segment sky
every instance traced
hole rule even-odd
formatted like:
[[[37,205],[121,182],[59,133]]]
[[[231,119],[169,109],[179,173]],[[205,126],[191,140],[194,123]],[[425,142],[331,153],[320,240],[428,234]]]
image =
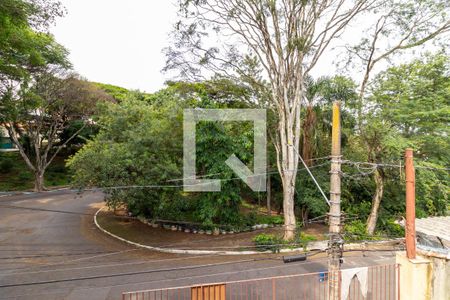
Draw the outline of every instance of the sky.
[[[171,79],[169,75],[165,75],[161,71],[165,64],[165,57],[161,50],[170,45],[169,34],[177,20],[177,0],[60,0],[67,10],[66,16],[57,20],[57,24],[50,29],[55,36],[56,40],[67,48],[70,52],[69,58],[78,74],[91,81],[106,83],[147,92],[154,92],[164,87],[164,81]],[[315,77],[337,73],[337,69],[333,64],[339,54],[333,53],[324,53],[311,74]],[[371,25],[373,20],[363,18],[362,22],[349,27],[343,40],[355,42],[361,38],[361,26]],[[346,73],[358,82],[361,77],[362,71],[353,69]],[[387,66],[381,64],[381,69]]]
[[[70,52],[69,58],[73,65],[76,72],[88,80],[116,85],[130,89],[136,89],[147,92],[154,92],[164,87],[164,81],[171,79],[169,75],[165,75],[161,71],[165,64],[165,59],[162,49],[170,45],[169,34],[177,20],[177,9],[176,0],[60,0],[67,10],[66,16],[57,20],[56,25],[51,28],[51,32],[55,35],[56,40],[67,48]],[[322,57],[314,75],[318,76],[331,73],[335,70],[332,66],[333,57]]]
[[[70,52],[69,58],[73,65],[75,71],[88,80],[116,85],[131,89],[137,89],[148,92],[154,92],[164,87],[164,81],[168,79],[161,72],[166,60],[161,50],[169,45],[168,34],[176,20],[176,6],[169,0],[61,0],[67,11],[66,16],[57,20],[56,24],[51,30],[57,41],[66,47]]]

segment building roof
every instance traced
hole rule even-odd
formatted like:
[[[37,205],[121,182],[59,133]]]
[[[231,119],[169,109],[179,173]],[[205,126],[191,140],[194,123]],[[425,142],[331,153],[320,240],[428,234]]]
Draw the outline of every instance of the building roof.
[[[438,238],[446,240],[448,242],[450,242],[450,216],[445,217],[432,217],[420,219],[416,219],[415,223],[416,227],[416,231],[430,236],[434,236]]]

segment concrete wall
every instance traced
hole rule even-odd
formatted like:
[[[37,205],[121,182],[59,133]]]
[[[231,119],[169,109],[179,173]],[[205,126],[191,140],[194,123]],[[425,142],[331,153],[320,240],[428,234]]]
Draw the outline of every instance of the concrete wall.
[[[423,255],[417,255],[417,259],[408,259],[405,252],[397,252],[396,259],[396,263],[400,265],[400,300],[450,300],[449,290],[450,291],[450,276],[449,262],[446,258]]]
[[[444,258],[440,258],[429,256],[424,256],[431,261],[432,268],[431,297],[432,300],[446,300],[450,299],[450,261]]]
[[[396,257],[396,263],[400,265],[400,300],[431,300],[431,286],[432,272],[431,261],[419,256],[413,260],[408,259],[405,252],[397,252]]]

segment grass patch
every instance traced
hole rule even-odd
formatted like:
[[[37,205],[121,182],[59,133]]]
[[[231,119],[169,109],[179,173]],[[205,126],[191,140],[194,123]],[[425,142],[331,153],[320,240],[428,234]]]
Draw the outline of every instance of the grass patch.
[[[286,242],[280,237],[273,234],[267,234],[263,233],[256,236],[252,239],[258,251],[267,251],[267,250],[271,251],[275,253],[279,252],[282,247]]]
[[[34,176],[18,152],[8,152],[6,153],[0,152],[0,191],[20,191],[33,189],[34,185]],[[51,187],[67,185],[70,183],[70,176],[65,166],[65,157],[56,157],[45,173],[45,187]]]
[[[307,234],[301,231],[293,240],[287,241],[283,240],[281,236],[276,235],[272,234],[264,234],[266,233],[259,234],[252,239],[252,240],[256,247],[257,251],[271,251],[274,253],[278,253],[283,248],[287,248],[292,249],[300,247],[306,248],[308,243],[312,241],[317,241],[318,239],[313,235]]]

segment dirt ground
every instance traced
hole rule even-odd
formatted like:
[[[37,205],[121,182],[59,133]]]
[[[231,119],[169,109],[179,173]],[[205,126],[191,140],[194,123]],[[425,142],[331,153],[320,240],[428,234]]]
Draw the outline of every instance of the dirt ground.
[[[116,216],[111,212],[103,211],[99,213],[97,220],[103,228],[112,233],[131,241],[151,246],[167,248],[210,250],[253,250],[254,244],[251,240],[257,235],[263,233],[269,234],[282,235],[282,228],[279,227],[255,230],[255,231],[221,235],[216,236],[212,235],[187,233],[179,231],[173,231],[162,228],[154,228],[135,219],[130,219]],[[325,239],[328,229],[325,225],[319,224],[313,224],[302,230],[306,234],[315,236],[319,240]]]

